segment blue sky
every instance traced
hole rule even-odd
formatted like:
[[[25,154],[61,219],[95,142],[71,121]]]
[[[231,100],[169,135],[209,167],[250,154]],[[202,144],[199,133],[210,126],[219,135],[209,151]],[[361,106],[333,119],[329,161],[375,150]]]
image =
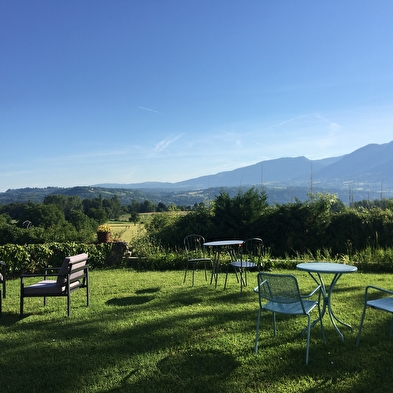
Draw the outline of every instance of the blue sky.
[[[66,0],[5,0],[0,2],[0,192],[10,188],[90,185],[100,183],[132,183],[148,181],[174,182],[234,169],[273,158],[305,156],[311,160],[347,154],[369,143],[386,143],[393,140],[393,2],[389,0],[298,0],[224,0]]]

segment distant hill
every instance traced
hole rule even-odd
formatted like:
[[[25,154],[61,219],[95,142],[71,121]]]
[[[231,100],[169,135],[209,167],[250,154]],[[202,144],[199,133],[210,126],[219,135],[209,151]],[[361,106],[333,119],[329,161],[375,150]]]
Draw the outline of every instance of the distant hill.
[[[376,144],[370,144],[357,150],[350,154],[344,156],[339,160],[325,167],[318,170],[315,174],[315,179],[323,183],[344,183],[351,182],[356,185],[379,184],[384,183],[392,188],[393,180],[393,140],[392,142],[380,145]]]
[[[369,144],[347,155],[319,160],[310,160],[304,157],[289,157],[263,161],[249,166],[174,183],[164,182],[149,182],[129,184],[101,184],[68,188],[49,187],[45,188],[26,188],[6,191],[0,194],[0,204],[5,204],[13,202],[42,202],[46,195],[54,194],[77,195],[83,199],[96,198],[100,196],[107,199],[116,194],[123,205],[131,204],[133,199],[140,201],[149,200],[155,203],[161,202],[167,205],[171,203],[181,206],[193,205],[202,201],[207,202],[220,192],[225,187],[231,196],[241,188],[247,188],[251,186],[264,187],[267,193],[269,203],[283,203],[306,199],[309,192],[321,192],[325,191],[337,194],[344,203],[366,199],[393,198],[393,141],[385,144]]]
[[[263,161],[252,165],[233,170],[191,179],[174,183],[162,182],[153,182],[126,184],[103,184],[95,185],[100,187],[141,189],[158,188],[172,190],[180,189],[185,190],[190,190],[220,187],[234,187],[256,185],[263,185],[269,187],[310,187],[311,182],[322,188],[348,188],[349,183],[353,188],[364,187],[368,188],[381,187],[382,182],[387,189],[393,189],[393,141],[385,144],[369,144],[347,155],[319,160],[310,160],[304,157],[284,158]]]

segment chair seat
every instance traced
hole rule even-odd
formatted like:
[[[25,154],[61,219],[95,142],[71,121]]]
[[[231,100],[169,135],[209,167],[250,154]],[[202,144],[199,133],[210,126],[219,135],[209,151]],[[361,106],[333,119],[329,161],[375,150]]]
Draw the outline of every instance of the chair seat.
[[[263,309],[273,312],[294,315],[304,315],[305,310],[306,314],[307,314],[313,310],[318,303],[316,301],[304,300],[303,301],[304,311],[303,308],[301,302],[287,303],[284,304],[279,302],[269,301],[264,305]]]
[[[230,262],[230,265],[236,268],[248,268],[246,269],[256,268],[257,266],[255,263],[247,261],[232,261],[234,262]]]
[[[61,287],[56,285],[57,281],[55,280],[44,280],[29,286],[24,287],[24,296],[30,296],[34,295],[41,296],[47,294],[61,294],[65,292],[66,288],[65,286]],[[80,283],[79,281],[74,281],[76,282],[70,283],[70,290],[75,289],[73,288],[79,287]]]
[[[382,298],[374,300],[371,300],[367,301],[367,305],[373,308],[378,309],[392,313],[393,313],[393,298],[391,297],[385,297],[387,298]]]

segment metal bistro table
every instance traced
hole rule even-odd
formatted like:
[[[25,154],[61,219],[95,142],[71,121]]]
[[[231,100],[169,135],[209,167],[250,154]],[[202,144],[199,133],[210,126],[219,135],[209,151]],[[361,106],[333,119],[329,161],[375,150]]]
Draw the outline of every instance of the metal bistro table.
[[[309,263],[302,263],[297,265],[297,269],[308,272],[317,284],[321,286],[321,295],[323,298],[323,305],[320,317],[312,323],[312,327],[321,320],[321,325],[322,323],[322,319],[327,310],[330,319],[334,327],[340,336],[342,341],[344,341],[344,337],[337,325],[336,321],[352,330],[352,326],[344,322],[337,317],[333,311],[331,298],[333,290],[337,282],[342,275],[343,274],[352,273],[357,271],[357,267],[344,264],[327,262],[311,262]],[[334,275],[328,290],[327,290],[321,274],[332,274]],[[324,329],[322,324],[322,329],[323,339],[325,343]]]
[[[204,246],[208,247],[212,247],[214,255],[212,272],[210,284],[212,283],[214,277],[215,283],[215,287],[217,287],[218,277],[220,265],[220,255],[222,251],[234,246],[240,246],[245,242],[242,240],[221,240],[217,241],[204,242]]]

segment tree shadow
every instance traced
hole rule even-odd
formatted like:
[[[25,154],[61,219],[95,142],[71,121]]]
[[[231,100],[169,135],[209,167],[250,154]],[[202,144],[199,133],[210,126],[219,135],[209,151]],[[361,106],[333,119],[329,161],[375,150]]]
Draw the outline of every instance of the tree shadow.
[[[162,289],[159,287],[151,287],[153,288],[148,288],[135,291],[135,292],[137,295],[151,293],[156,293],[160,291]]]
[[[149,296],[144,294],[152,294],[159,292],[161,288],[159,287],[152,287],[135,291],[136,296],[131,296],[118,298],[114,298],[107,301],[106,304],[110,306],[124,306],[139,305],[147,303],[155,299],[155,296]],[[144,295],[146,296],[140,296]]]
[[[120,385],[107,392],[110,393],[140,391],[193,392],[198,392],[211,393],[219,391],[226,391],[225,386],[226,382],[234,370],[241,365],[232,356],[217,350],[197,351],[194,352],[186,350],[170,354],[157,363],[157,372],[153,375],[138,379],[136,383],[132,381],[141,371],[135,368],[123,378]]]
[[[149,302],[153,300],[155,296],[127,296],[129,297],[115,298],[111,299],[106,302],[107,305],[112,306],[122,306],[141,305]]]

